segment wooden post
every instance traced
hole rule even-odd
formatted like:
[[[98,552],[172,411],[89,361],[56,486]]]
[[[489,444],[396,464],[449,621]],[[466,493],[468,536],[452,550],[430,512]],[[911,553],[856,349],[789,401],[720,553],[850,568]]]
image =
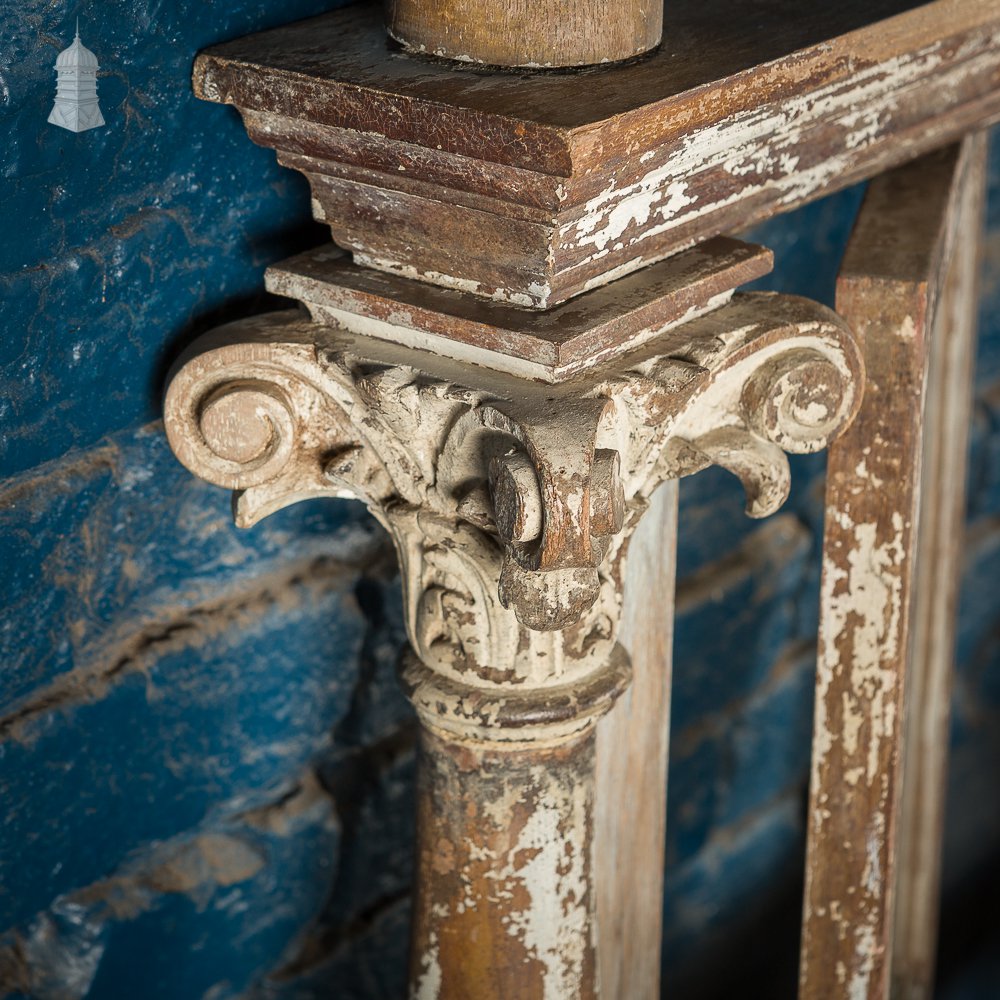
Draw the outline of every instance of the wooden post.
[[[667,784],[677,533],[678,484],[674,480],[660,486],[629,545],[620,640],[632,657],[633,683],[598,726],[594,862],[597,897],[598,950],[603,997],[654,1000],[660,997],[660,963],[663,905],[663,875],[667,806]]]
[[[655,47],[660,41],[663,18],[663,0],[624,0],[610,5],[606,0],[410,0],[388,0],[386,22],[389,33],[410,51],[505,67],[563,67],[614,62],[638,56]]]
[[[867,389],[859,416],[829,454],[821,613],[800,982],[803,1000],[884,1000],[889,994],[894,894],[900,870],[896,845],[900,830],[905,698],[911,670],[921,492],[950,495],[930,517],[952,523],[961,506],[962,478],[938,479],[946,470],[959,471],[962,463],[940,455],[920,474],[925,447],[925,398],[929,369],[942,361],[935,337],[967,341],[947,348],[967,357],[970,322],[954,330],[935,320],[949,270],[971,268],[975,254],[957,247],[977,241],[978,225],[963,208],[972,209],[983,183],[977,143],[942,151],[872,182],[838,280],[837,309],[856,329],[865,347]],[[925,566],[926,586],[934,589],[938,635],[945,634],[956,567],[954,554]],[[941,651],[935,674],[925,677],[915,706],[918,718],[943,744],[946,733],[930,688],[941,686]],[[918,923],[927,925],[916,909],[930,906],[926,890],[914,883],[900,896]],[[948,452],[964,451],[967,431],[949,422]],[[922,777],[940,779],[941,746],[934,746]],[[961,409],[963,375],[952,373],[951,406]],[[936,841],[939,833],[935,817],[910,834]],[[932,800],[938,808],[940,789],[922,791],[923,807]],[[937,843],[923,843],[918,857],[937,857]],[[930,522],[935,545],[945,542],[939,523]],[[932,387],[941,375],[931,372]]]
[[[972,379],[978,304],[978,283],[985,195],[987,141],[981,133],[965,140],[966,171],[955,210],[954,251],[948,262],[932,338],[925,411],[925,428],[921,475],[921,508],[914,593],[914,626],[907,680],[903,775],[898,851],[898,868],[891,966],[891,993],[894,1000],[931,1000],[937,941],[940,874],[949,738],[950,702],[958,595],[963,551],[966,471],[973,396]]]

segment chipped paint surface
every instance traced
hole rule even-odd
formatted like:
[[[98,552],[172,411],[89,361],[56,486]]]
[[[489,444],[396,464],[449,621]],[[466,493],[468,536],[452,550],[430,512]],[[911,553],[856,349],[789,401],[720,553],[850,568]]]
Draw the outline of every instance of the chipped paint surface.
[[[590,848],[594,735],[553,747],[525,745],[507,751],[452,742],[446,737],[424,734],[425,761],[419,817],[421,886],[418,890],[412,1000],[445,1000],[450,997],[471,996],[501,1000],[514,996],[544,1000],[589,1000],[596,995]]]
[[[869,353],[869,374],[879,400],[877,415],[863,410],[859,422],[832,448],[828,482],[826,535],[821,596],[822,618],[814,722],[810,817],[810,858],[807,870],[806,913],[802,975],[805,997],[827,996],[823,968],[835,953],[848,1000],[875,1000],[884,996],[888,973],[886,936],[890,927],[890,888],[893,870],[892,835],[898,786],[893,779],[902,723],[902,683],[917,499],[911,485],[901,484],[893,495],[872,485],[873,478],[897,481],[917,431],[901,434],[890,444],[888,427],[898,418],[918,427],[920,419],[907,411],[915,398],[905,389],[895,398],[882,379],[887,357]],[[821,851],[837,854],[837,866],[822,860]],[[871,449],[857,462],[866,440],[871,440]]]
[[[530,956],[542,962],[545,967],[543,1000],[560,1000],[577,996],[592,946],[588,853],[589,849],[588,827],[592,790],[582,784],[570,789],[569,802],[543,799],[520,833],[512,852],[513,857],[523,856],[530,859],[518,869],[511,862],[488,876],[498,884],[517,879],[530,891],[533,904],[526,912],[511,914],[507,924],[507,933],[523,942]],[[536,773],[534,780],[540,784],[545,776]]]
[[[881,543],[877,539],[884,530],[876,523],[852,524],[847,511],[835,511],[841,527],[851,533],[846,546],[847,567],[843,570],[830,561],[824,576],[821,600],[828,629],[822,634],[831,641],[824,645],[824,665],[818,690],[820,704],[824,704],[831,675],[846,671],[850,679],[843,694],[843,749],[852,760],[862,751],[861,728],[866,723],[864,743],[866,748],[864,780],[870,785],[878,775],[880,747],[897,733],[896,669],[900,648],[903,607],[903,566],[907,553],[908,527],[899,511],[893,512],[888,536]],[[829,732],[825,723],[819,732]]]
[[[944,555],[935,549],[927,565],[916,566],[923,492],[932,507],[939,490],[958,487],[938,482],[939,472],[924,468],[925,448],[945,431],[924,413],[929,387],[940,374],[930,361],[938,338],[961,339],[961,326],[935,325],[934,312],[953,249],[975,224],[958,218],[970,147],[943,151],[872,183],[846,255],[838,290],[838,310],[858,327],[864,346],[870,388],[856,421],[829,452],[819,654],[816,694],[800,995],[807,1000],[822,1000],[833,995],[851,1000],[883,1000],[890,995],[890,971],[903,995],[922,995],[929,980],[913,994],[901,985],[910,974],[893,957],[896,896],[906,900],[911,878],[898,859],[900,836],[912,836],[899,819],[907,777],[903,770],[905,717],[917,705],[911,692],[915,637],[924,626],[911,608],[920,585],[947,594],[948,581],[936,579]],[[827,975],[835,967],[841,989],[831,995]],[[926,962],[917,960],[918,974],[927,980]],[[938,613],[952,615],[944,596]]]
[[[466,77],[460,69],[423,67],[419,80],[382,52],[381,27],[359,14],[318,23],[314,29],[330,39],[331,63],[317,68],[314,44],[306,45],[300,61],[286,54],[303,43],[293,28],[227,55],[221,51],[202,58],[196,71],[204,96],[252,108],[255,114],[281,114],[317,99],[313,87],[344,110],[335,127],[317,130],[289,118],[281,135],[254,134],[309,177],[335,239],[368,263],[425,281],[540,310],[715,235],[846,186],[959,136],[1000,109],[993,82],[1000,60],[1000,23],[987,7],[938,2],[934,12],[905,11],[883,35],[865,29],[853,35],[835,31],[827,44],[776,51],[774,60],[719,79],[672,66],[683,55],[667,47],[626,71],[606,100],[581,92],[590,77],[541,77],[525,81]],[[351,129],[366,132],[383,168],[377,173],[344,137]],[[483,187],[483,164],[488,162],[503,187]],[[716,38],[705,38],[699,53],[712,66]],[[352,41],[338,51],[344,23],[350,23]],[[352,95],[358,86],[371,96],[361,106]],[[926,29],[934,17],[944,24],[937,34]],[[719,64],[731,57],[721,44]],[[450,125],[443,145],[441,119]]]
[[[404,277],[424,281],[457,291],[464,291],[495,301],[517,306],[545,309],[549,304],[551,289],[548,284],[532,281],[523,290],[501,287],[491,287],[482,281],[476,279],[418,267],[411,264],[377,256],[364,250],[356,250],[353,255],[358,264]],[[318,216],[322,221],[326,216]]]

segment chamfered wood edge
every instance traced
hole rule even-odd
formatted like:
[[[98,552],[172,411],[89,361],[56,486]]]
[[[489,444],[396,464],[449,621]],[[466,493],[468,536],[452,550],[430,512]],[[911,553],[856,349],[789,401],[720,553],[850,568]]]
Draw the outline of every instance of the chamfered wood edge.
[[[961,210],[974,161],[969,144],[914,163],[873,183],[847,253],[847,265],[838,282],[837,305],[865,345],[869,384],[858,418],[829,452],[822,600],[799,993],[804,1000],[847,997],[880,1000],[888,997],[903,784],[902,749],[914,615],[920,568],[915,565],[921,531],[920,468],[926,445],[924,392],[937,337],[948,333],[935,319],[937,303],[960,241],[967,238]]]
[[[917,549],[918,570],[914,596],[914,634],[910,655],[898,850],[891,964],[891,996],[900,1000],[929,1000],[932,994],[937,941],[941,859],[944,828],[951,685],[954,667],[956,620],[963,548],[966,470],[972,406],[979,277],[987,172],[987,140],[982,133],[966,138],[963,151],[965,172],[961,184],[962,204],[955,206],[957,245],[945,256],[946,270],[936,311],[925,418],[926,428],[921,475],[921,522]]]

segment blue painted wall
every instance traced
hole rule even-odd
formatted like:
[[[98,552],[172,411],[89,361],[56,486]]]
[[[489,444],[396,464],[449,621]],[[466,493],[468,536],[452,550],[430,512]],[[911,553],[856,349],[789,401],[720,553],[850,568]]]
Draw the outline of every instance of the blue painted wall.
[[[395,659],[404,640],[393,555],[361,506],[338,502],[301,504],[244,533],[231,526],[228,496],[193,479],[172,459],[156,420],[165,367],[183,344],[216,322],[277,305],[260,294],[263,266],[325,237],[309,218],[306,185],[247,140],[235,111],[194,101],[188,83],[192,55],[207,44],[335,6],[328,0],[163,4],[140,0],[84,8],[31,0],[0,12],[0,129],[5,229],[0,235],[0,558],[3,601],[0,650],[0,997],[107,999],[398,998],[402,990],[412,846],[413,717],[394,682]],[[723,472],[709,471],[683,484],[664,965],[673,996],[708,997],[760,974],[762,996],[786,997],[795,949],[816,614],[822,458],[796,461],[794,494],[784,512],[763,525],[743,519],[740,492]],[[947,845],[949,900],[965,906],[967,887],[995,877],[1000,841],[1000,594],[1000,190],[994,191],[986,268]],[[825,200],[753,233],[779,253],[775,286],[830,301],[835,269],[860,191]],[[83,39],[101,58],[100,97],[108,127],[77,135],[47,125],[55,54],[69,42],[77,13]],[[1000,953],[987,920],[979,935],[946,945],[945,997],[991,996],[997,970],[974,956]]]

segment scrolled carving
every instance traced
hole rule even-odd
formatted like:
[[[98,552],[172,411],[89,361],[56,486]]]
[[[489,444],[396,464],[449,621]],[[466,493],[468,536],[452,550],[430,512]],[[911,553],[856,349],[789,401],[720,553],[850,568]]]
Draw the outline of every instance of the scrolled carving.
[[[254,380],[238,381],[221,384],[207,396],[198,408],[198,425],[202,439],[214,458],[213,482],[234,489],[242,489],[268,481],[280,473],[292,454],[296,430],[290,404],[276,386]]]
[[[298,314],[272,315],[224,327],[182,361],[169,387],[166,409],[167,432],[178,457],[200,476],[238,490],[237,519],[244,525],[305,496],[352,496],[363,500],[392,535],[400,557],[409,637],[426,671],[419,681],[428,712],[452,704],[434,724],[464,731],[517,706],[516,716],[530,720],[546,691],[617,690],[605,675],[617,639],[623,553],[645,501],[661,480],[693,473],[714,463],[741,478],[752,517],[773,512],[787,496],[789,477],[786,453],[820,449],[848,422],[860,398],[861,359],[850,333],[833,313],[805,300],[758,294],[743,296],[637,350],[624,372],[595,369],[565,384],[547,385],[440,359],[423,352],[306,321]]]
[[[512,448],[502,456],[491,460],[489,472],[490,493],[493,501],[495,522],[500,535],[509,542],[524,544],[538,541],[541,537],[543,528],[543,514],[541,490],[535,468],[529,457],[522,451]]]
[[[675,438],[664,458],[663,468],[672,468],[677,476],[689,475],[713,465],[726,469],[739,479],[746,495],[746,514],[754,518],[763,518],[777,511],[788,497],[791,484],[790,471],[785,453],[775,444],[742,428],[730,426],[712,430],[693,441]]]
[[[685,328],[689,338],[676,352],[680,359],[703,370],[705,376],[682,398],[664,425],[665,438],[648,474],[651,482],[688,475],[715,463],[739,476],[747,495],[747,513],[760,518],[776,511],[788,496],[790,476],[785,452],[806,453],[823,449],[850,422],[860,402],[864,376],[860,352],[850,331],[835,313],[809,300],[770,293],[737,294],[729,305]]]
[[[590,486],[590,530],[593,538],[604,539],[621,531],[624,523],[625,505],[624,489],[621,477],[621,461],[619,452],[612,449],[595,449]]]
[[[596,447],[601,427],[616,410],[612,401],[602,394],[546,396],[518,394],[510,401],[490,400],[477,410],[484,426],[515,439],[516,445],[491,460],[488,477],[496,526],[504,546],[505,555],[499,581],[499,594],[505,606],[512,607],[521,622],[534,630],[561,630],[576,622],[596,600],[600,589],[599,568],[607,548],[607,537],[621,528],[624,497],[619,474],[620,462],[615,451]]]
[[[821,450],[840,427],[845,425],[853,402],[856,396],[845,372],[820,352],[810,349],[786,351],[758,370],[745,386],[740,400],[751,430],[789,452],[801,453]]]

